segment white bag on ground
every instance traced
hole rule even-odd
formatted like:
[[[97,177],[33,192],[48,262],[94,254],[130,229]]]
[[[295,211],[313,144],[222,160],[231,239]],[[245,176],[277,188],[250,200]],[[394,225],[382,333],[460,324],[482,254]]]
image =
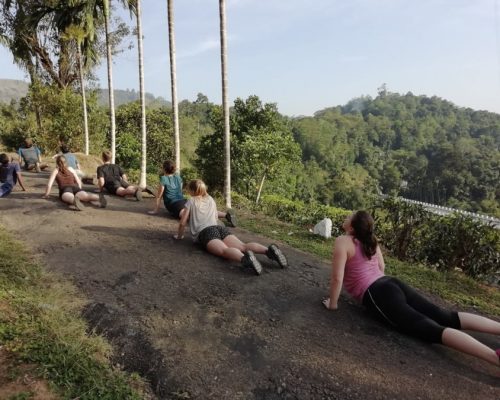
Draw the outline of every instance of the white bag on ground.
[[[314,226],[313,233],[319,235],[323,236],[325,238],[329,238],[331,237],[332,229],[332,220],[329,218],[324,218],[324,219]]]

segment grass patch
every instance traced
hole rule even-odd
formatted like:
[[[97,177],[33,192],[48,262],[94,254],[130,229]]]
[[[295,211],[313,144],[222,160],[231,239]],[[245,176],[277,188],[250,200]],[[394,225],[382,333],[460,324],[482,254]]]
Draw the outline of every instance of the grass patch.
[[[385,255],[387,274],[400,278],[409,284],[426,292],[436,295],[449,302],[464,308],[473,309],[481,313],[500,317],[500,291],[496,288],[477,282],[461,273],[453,271],[447,272],[438,272],[422,265],[413,265],[407,262],[403,262]],[[238,209],[238,224],[243,228],[283,242],[291,246],[319,257],[330,263],[334,239],[324,239],[309,232],[306,228],[291,224],[278,221],[270,217],[261,214],[251,213],[243,209]]]
[[[141,387],[141,381],[132,379],[121,371],[112,369],[109,364],[110,347],[101,337],[87,334],[85,322],[74,316],[79,315],[83,301],[78,295],[74,287],[46,272],[27,256],[27,252],[22,244],[12,239],[6,231],[0,227],[0,343],[20,361],[38,364],[41,374],[52,383],[54,390],[64,398],[85,400],[96,399],[110,400],[141,399],[143,395],[131,386]]]

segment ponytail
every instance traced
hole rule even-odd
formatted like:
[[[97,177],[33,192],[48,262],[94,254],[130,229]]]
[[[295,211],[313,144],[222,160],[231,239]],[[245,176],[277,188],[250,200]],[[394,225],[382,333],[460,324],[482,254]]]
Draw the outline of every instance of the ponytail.
[[[356,212],[353,216],[351,220],[351,225],[353,229],[354,233],[354,237],[361,243],[362,250],[364,255],[369,259],[375,254],[378,246],[378,240],[374,233],[374,221],[372,217],[368,212],[362,210]]]

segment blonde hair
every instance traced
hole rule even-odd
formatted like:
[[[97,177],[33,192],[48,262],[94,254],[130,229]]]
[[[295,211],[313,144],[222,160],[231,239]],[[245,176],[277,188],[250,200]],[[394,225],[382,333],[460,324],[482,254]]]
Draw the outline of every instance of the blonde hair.
[[[56,164],[58,169],[64,174],[68,169],[66,159],[63,155],[59,155],[56,159]]]
[[[201,180],[199,179],[194,179],[196,180],[191,180],[188,184],[187,189],[191,196],[199,196],[203,197],[207,195],[207,187],[205,183]]]

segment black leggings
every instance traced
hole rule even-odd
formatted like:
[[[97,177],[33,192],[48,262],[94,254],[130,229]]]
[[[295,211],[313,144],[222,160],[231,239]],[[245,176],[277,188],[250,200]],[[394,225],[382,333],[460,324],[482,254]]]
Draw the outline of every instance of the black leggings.
[[[457,312],[445,310],[435,305],[421,295],[415,290],[397,279],[392,277],[385,276],[380,278],[376,281],[368,288],[363,297],[363,304],[380,319],[402,332],[433,343],[442,343],[442,332],[446,327],[460,329],[461,327],[459,318]]]

